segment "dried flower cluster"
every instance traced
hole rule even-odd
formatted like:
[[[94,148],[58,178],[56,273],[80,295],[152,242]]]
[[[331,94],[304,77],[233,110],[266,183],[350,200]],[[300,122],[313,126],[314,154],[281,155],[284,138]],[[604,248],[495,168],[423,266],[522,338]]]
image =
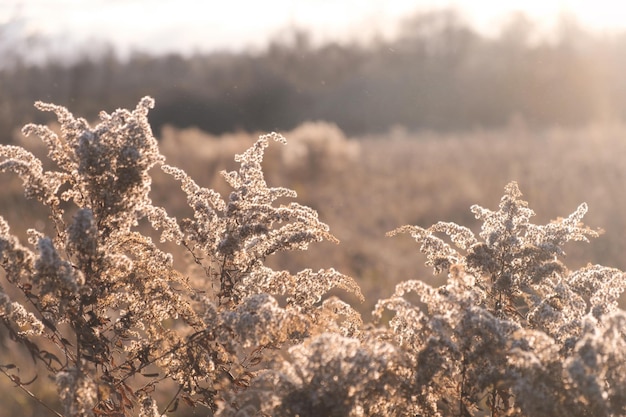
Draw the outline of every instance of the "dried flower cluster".
[[[485,416],[621,416],[626,414],[626,315],[617,302],[626,285],[626,276],[621,271],[597,265],[570,272],[560,260],[564,254],[562,247],[568,241],[584,241],[598,234],[580,224],[587,208],[583,203],[572,215],[542,226],[529,222],[534,213],[522,199],[516,183],[510,183],[496,212],[475,205],[471,210],[483,224],[478,237],[467,228],[451,223],[440,222],[426,229],[418,226],[404,226],[388,234],[409,233],[420,245],[420,249],[436,273],[447,273],[446,283],[436,288],[417,280],[400,283],[390,298],[379,301],[374,312],[379,326],[364,326],[349,335],[335,331],[314,336],[289,350],[287,357],[260,375],[249,389],[240,393],[219,411],[220,416],[270,415],[275,416]]]
[[[193,406],[203,405],[211,414],[228,392],[245,388],[261,366],[261,362],[282,346],[299,342],[330,322],[344,320],[328,312],[338,305],[329,298],[320,303],[329,290],[336,287],[361,295],[355,281],[333,270],[290,272],[273,270],[263,264],[267,256],[279,251],[306,249],[310,243],[334,238],[312,209],[294,203],[278,205],[277,200],[296,196],[292,190],[268,187],[260,166],[269,140],[285,141],[277,134],[266,135],[238,158],[240,170],[222,174],[233,190],[226,201],[215,191],[200,187],[180,169],[165,165],[146,118],[153,99],[143,98],[134,111],[118,110],[112,114],[101,113],[101,123],[94,127],[59,106],[37,103],[38,108],[55,113],[61,125],[60,135],[43,126],[26,125],[24,133],[38,135],[48,147],[48,155],[59,171],[46,171],[37,157],[20,147],[0,146],[0,170],[16,172],[22,179],[27,197],[35,198],[49,208],[54,234],[48,237],[41,231],[29,230],[29,245],[22,245],[0,218],[0,258],[7,282],[22,294],[17,301],[0,291],[0,317],[11,338],[42,363],[57,385],[62,411],[53,411],[63,416],[128,415],[157,416],[183,402]],[[164,208],[152,205],[150,169],[157,165],[181,183],[194,217],[181,220],[169,216]],[[161,232],[161,240],[180,244],[206,272],[202,286],[192,287],[190,278],[174,268],[172,256],[165,252],[137,227],[144,217]],[[26,391],[15,364],[2,364],[1,371]],[[165,398],[158,386],[174,387],[166,404],[157,405],[157,399]]]
[[[509,183],[497,212],[473,205],[472,211],[483,224],[478,238],[469,229],[453,224],[440,222],[427,229],[407,225],[389,234],[408,232],[421,244],[420,248],[436,271],[448,272],[447,284],[435,289],[415,280],[400,284],[391,299],[379,301],[376,312],[380,316],[387,308],[395,313],[389,324],[393,337],[415,363],[415,378],[420,381],[421,413],[428,415],[476,415],[487,410],[489,415],[542,416],[622,416],[626,410],[624,399],[626,330],[621,324],[626,316],[616,305],[626,283],[624,272],[600,266],[589,266],[577,271],[569,271],[558,258],[563,255],[562,245],[569,241],[585,240],[598,234],[580,224],[587,208],[584,203],[568,217],[541,226],[529,222],[534,213],[522,199],[516,183]],[[414,292],[413,300],[406,296]]]
[[[377,323],[365,324],[356,309],[328,292],[337,288],[363,297],[355,280],[334,270],[275,271],[264,262],[276,252],[307,249],[310,243],[336,240],[311,208],[286,200],[296,196],[292,190],[267,186],[261,162],[270,140],[286,142],[279,134],[265,135],[237,158],[239,170],[221,173],[232,190],[228,197],[199,185],[182,169],[166,165],[146,119],[153,100],[144,97],[135,110],[101,114],[101,122],[94,127],[59,106],[37,103],[38,108],[55,113],[61,125],[60,136],[45,126],[26,125],[24,132],[41,137],[56,170],[48,170],[32,153],[15,146],[0,146],[0,170],[19,174],[27,196],[49,207],[52,235],[29,229],[28,242],[23,245],[0,216],[0,261],[8,291],[0,290],[0,323],[15,346],[23,348],[56,383],[60,409],[45,403],[52,416],[161,416],[183,405],[202,408],[201,415],[238,416],[625,416],[626,412],[626,314],[617,304],[626,284],[624,272],[596,265],[571,272],[562,262],[564,244],[598,235],[580,223],[587,209],[584,204],[568,217],[543,225],[531,224],[532,214],[515,183],[508,184],[497,212],[474,205],[471,210],[482,223],[480,234],[453,223],[440,222],[428,228],[406,225],[389,234],[410,233],[436,273],[447,273],[446,283],[436,288],[418,280],[400,283],[390,298],[379,301],[374,312]],[[177,219],[151,201],[151,169],[158,167],[180,183],[192,216]],[[29,382],[15,363],[0,363],[0,371],[26,394],[43,403],[28,387]],[[162,244],[178,245],[203,276],[191,276],[180,270]],[[162,243],[155,243],[145,231],[147,223],[160,234]]]

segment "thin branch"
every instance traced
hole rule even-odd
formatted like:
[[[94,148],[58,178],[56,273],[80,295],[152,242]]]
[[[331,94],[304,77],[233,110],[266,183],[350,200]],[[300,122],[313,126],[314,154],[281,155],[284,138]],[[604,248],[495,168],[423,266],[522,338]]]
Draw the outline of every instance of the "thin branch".
[[[15,377],[15,376],[8,373],[0,366],[0,372],[6,376],[12,382],[30,397],[42,406],[58,417],[65,417],[59,413],[44,402],[29,390],[20,382]]]
[[[169,409],[176,400],[182,391],[184,386],[180,385],[176,393],[165,407],[160,415],[161,417],[165,416]]]

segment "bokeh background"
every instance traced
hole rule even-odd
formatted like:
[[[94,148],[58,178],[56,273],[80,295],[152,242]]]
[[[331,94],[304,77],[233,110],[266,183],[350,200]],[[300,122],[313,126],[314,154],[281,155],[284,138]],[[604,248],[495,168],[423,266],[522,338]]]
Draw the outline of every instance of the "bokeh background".
[[[299,201],[316,209],[342,243],[316,245],[304,253],[277,256],[270,261],[276,268],[334,267],[357,278],[367,298],[359,307],[367,320],[376,300],[389,296],[398,281],[418,278],[436,284],[442,280],[425,267],[417,245],[407,236],[385,237],[386,232],[407,223],[426,227],[439,220],[456,222],[480,231],[469,209],[475,203],[495,210],[506,184],[515,179],[535,212],[537,224],[570,214],[583,201],[590,207],[585,223],[605,232],[592,242],[568,245],[565,263],[572,268],[598,263],[626,270],[626,76],[626,7],[615,1],[535,1],[277,0],[255,1],[127,0],[0,0],[0,142],[21,145],[44,157],[46,152],[35,138],[23,138],[19,130],[26,122],[53,123],[51,116],[33,109],[36,99],[63,105],[74,113],[97,123],[98,111],[134,107],[143,95],[152,95],[157,103],[149,118],[169,163],[183,168],[202,185],[227,193],[218,171],[236,167],[232,156],[250,146],[261,132],[280,131],[290,144],[270,146],[264,165],[269,184],[296,189]],[[28,227],[45,228],[45,210],[23,197],[19,181],[11,175],[0,174],[0,213],[22,237]],[[153,199],[174,214],[184,213],[184,196],[175,182],[155,170]],[[0,396],[0,415],[46,415],[25,396]]]

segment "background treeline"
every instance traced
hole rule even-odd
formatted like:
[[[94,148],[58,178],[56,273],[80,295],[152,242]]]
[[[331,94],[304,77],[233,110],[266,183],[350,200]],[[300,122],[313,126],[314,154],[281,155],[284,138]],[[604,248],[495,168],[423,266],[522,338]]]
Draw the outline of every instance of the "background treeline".
[[[390,40],[381,39],[365,44],[312,44],[309,34],[295,30],[288,36],[273,41],[262,51],[239,53],[218,52],[187,57],[175,54],[160,56],[134,53],[127,59],[120,59],[112,49],[97,53],[90,52],[72,60],[51,57],[43,64],[30,64],[19,56],[28,55],[28,48],[9,54],[0,72],[0,140],[6,143],[14,129],[30,121],[43,121],[32,105],[35,100],[44,100],[68,106],[71,110],[93,118],[99,110],[132,106],[140,96],[151,94],[158,104],[150,116],[156,132],[166,123],[181,127],[196,126],[208,132],[219,133],[236,130],[261,131],[290,129],[307,120],[318,119],[334,122],[348,135],[382,132],[399,125],[412,129],[457,131],[480,127],[499,127],[520,119],[533,126],[576,126],[598,121],[626,119],[626,79],[622,76],[626,63],[626,33],[599,34],[586,31],[572,19],[563,18],[555,32],[548,36],[540,36],[534,23],[523,15],[512,15],[497,36],[488,37],[477,32],[456,12],[447,10],[416,15],[404,22],[396,37]]]

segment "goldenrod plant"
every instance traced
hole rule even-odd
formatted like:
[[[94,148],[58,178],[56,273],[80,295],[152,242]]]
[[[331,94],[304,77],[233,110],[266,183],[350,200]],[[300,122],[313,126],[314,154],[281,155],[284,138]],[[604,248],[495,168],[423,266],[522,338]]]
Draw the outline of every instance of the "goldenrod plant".
[[[44,170],[42,162],[22,147],[0,146],[1,170],[16,172],[22,179],[26,195],[48,206],[53,233],[49,236],[36,229],[28,230],[29,244],[20,243],[3,219],[0,223],[0,254],[7,284],[19,293],[15,301],[2,291],[0,316],[11,340],[30,354],[57,384],[61,410],[49,409],[53,414],[67,416],[122,415],[157,416],[176,407],[181,400],[190,405],[202,405],[211,413],[227,391],[245,389],[268,354],[290,343],[297,343],[340,317],[332,311],[349,308],[333,298],[322,299],[331,288],[340,287],[361,296],[354,280],[334,270],[275,271],[264,265],[265,258],[278,251],[305,249],[312,241],[335,240],[314,210],[296,203],[276,204],[276,199],[296,197],[292,190],[268,187],[261,171],[261,159],[270,139],[285,142],[279,134],[264,135],[250,149],[237,157],[241,169],[223,174],[233,191],[226,199],[198,185],[180,169],[164,164],[146,117],[154,101],[144,97],[133,111],[121,110],[101,115],[101,122],[94,128],[62,107],[37,102],[38,109],[55,112],[61,126],[60,135],[43,126],[27,125],[23,133],[38,135],[48,147],[48,155],[58,170]],[[164,208],[152,205],[150,169],[158,164],[181,183],[194,217],[179,220],[169,216]],[[203,286],[191,286],[189,277],[174,268],[174,260],[137,227],[144,218],[161,231],[161,240],[180,244],[204,270]],[[27,393],[26,378],[15,363],[1,363],[0,371]],[[165,404],[156,405],[155,395],[162,384],[174,388]]]
[[[0,170],[14,172],[22,179],[25,195],[45,205],[50,217],[27,231],[24,243],[0,217],[0,257],[5,288],[0,288],[0,320],[7,349],[0,358],[0,371],[25,397],[57,416],[163,416],[193,408],[194,414],[228,416],[620,416],[626,413],[626,315],[617,302],[626,285],[624,272],[594,264],[572,271],[564,264],[564,245],[571,241],[586,241],[599,233],[581,224],[588,207],[584,203],[570,215],[544,225],[532,224],[533,214],[515,182],[508,184],[497,211],[475,206],[470,209],[483,226],[478,233],[452,222],[439,222],[430,227],[404,226],[389,233],[412,235],[433,271],[446,277],[442,285],[431,285],[416,278],[398,284],[392,295],[376,303],[373,323],[363,317],[341,294],[364,299],[356,281],[332,268],[294,272],[274,269],[270,261],[276,253],[307,249],[312,242],[338,242],[312,208],[293,202],[295,191],[266,184],[261,163],[269,142],[286,143],[279,133],[265,135],[235,159],[240,168],[221,173],[231,192],[227,196],[200,185],[181,168],[165,164],[147,118],[154,100],[144,97],[134,109],[102,113],[95,127],[61,107],[37,102],[38,109],[55,112],[61,131],[29,124],[23,133],[39,136],[48,149],[48,162],[19,146],[0,146]],[[152,201],[153,178],[158,168],[181,188],[187,214],[175,217]],[[37,375],[56,383],[57,401],[49,401],[30,384]],[[38,365],[31,371],[20,362],[25,359]]]

